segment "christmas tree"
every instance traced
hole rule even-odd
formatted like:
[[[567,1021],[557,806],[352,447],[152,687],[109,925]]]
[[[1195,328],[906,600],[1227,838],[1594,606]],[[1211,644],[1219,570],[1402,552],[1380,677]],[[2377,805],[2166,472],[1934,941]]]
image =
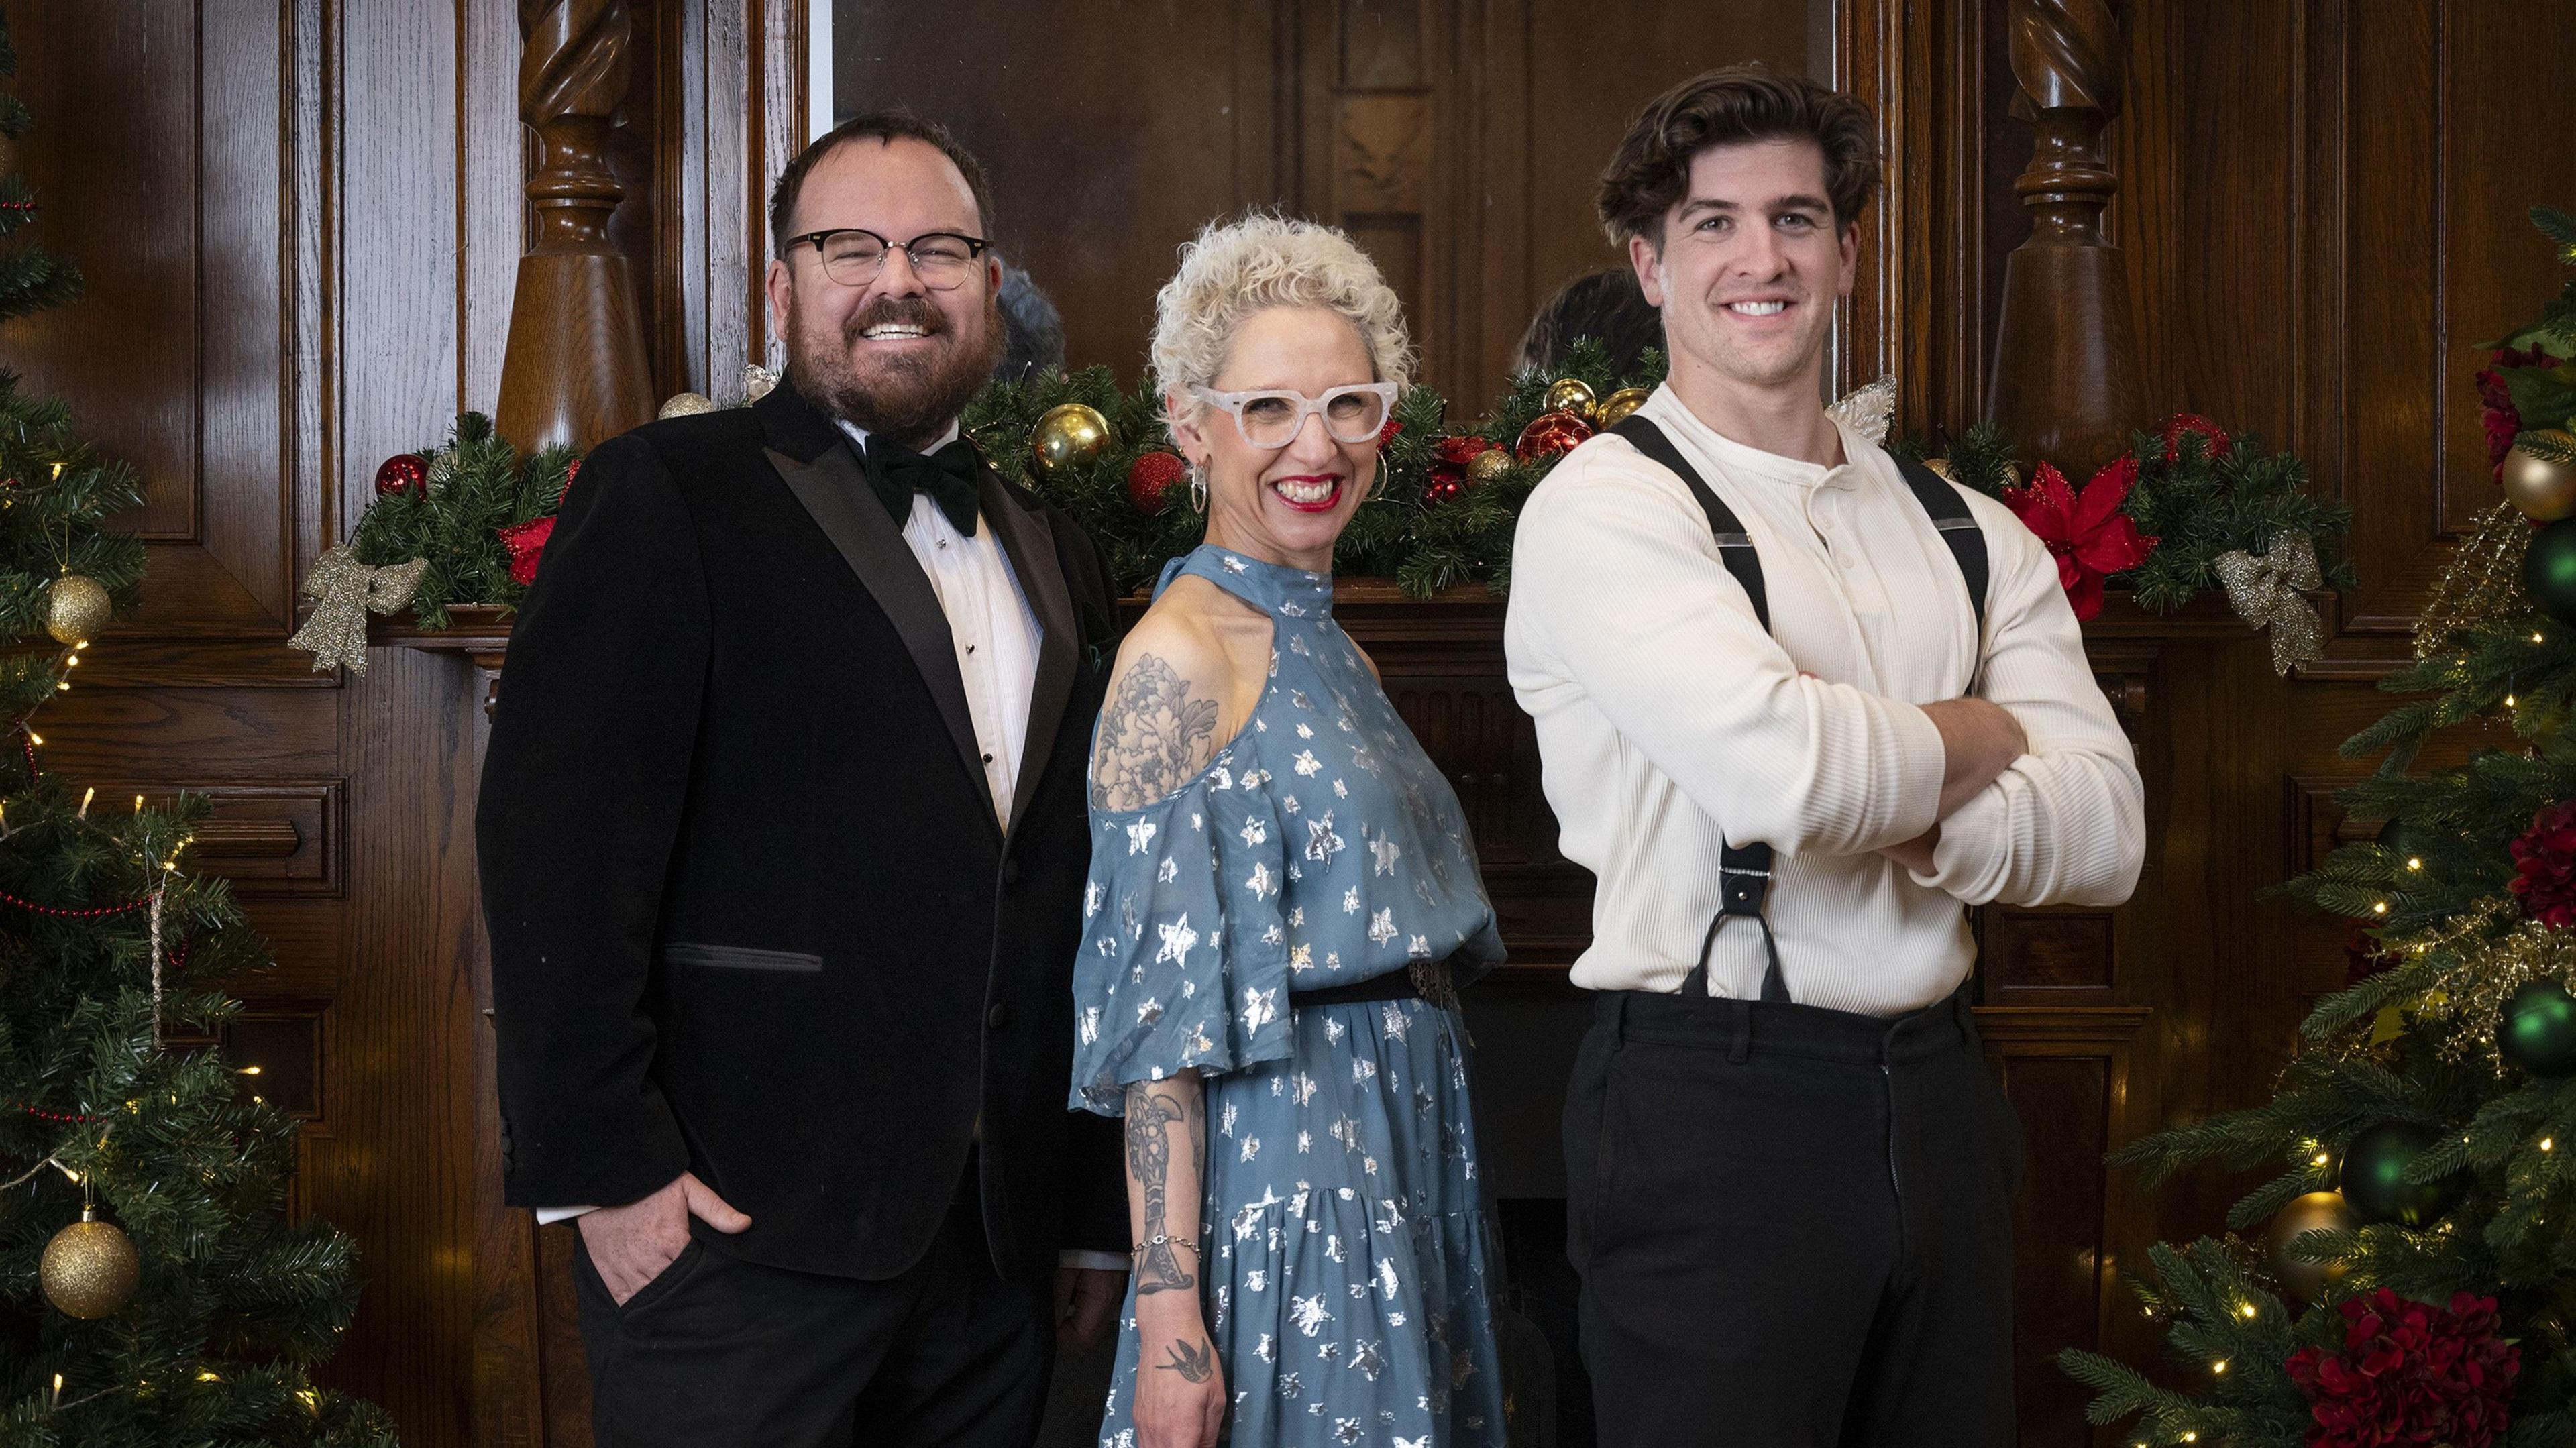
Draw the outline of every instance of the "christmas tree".
[[[2159,1176],[2203,1159],[2275,1172],[2232,1207],[2228,1238],[2154,1248],[2142,1299],[2185,1364],[2187,1392],[2096,1354],[2066,1353],[2065,1367],[2094,1391],[2093,1421],[2137,1420],[2125,1439],[2139,1444],[2344,1445],[2409,1443],[2526,1448],[2576,1444],[2576,1021],[2576,620],[2576,344],[2576,280],[2531,325],[2498,342],[2477,381],[2502,501],[2459,548],[2415,634],[2416,661],[2381,685],[2408,700],[2343,746],[2348,758],[2381,757],[2376,774],[2340,797],[2352,817],[2385,821],[2374,842],[2346,846],[2284,892],[2352,921],[2351,982],[2315,1007],[2272,1101],[2146,1137],[2115,1156]],[[2457,769],[2413,768],[2432,733],[2463,724],[2510,745],[2483,748]],[[2538,207],[2532,219],[2576,267],[2576,218]]]
[[[131,606],[142,582],[144,548],[108,521],[141,501],[134,472],[86,445],[63,404],[24,396],[14,375],[0,369],[0,746],[0,1442],[12,1445],[391,1444],[382,1412],[313,1386],[306,1371],[330,1352],[354,1309],[351,1243],[321,1222],[285,1220],[285,1188],[295,1165],[297,1123],[258,1098],[256,1075],[230,1067],[214,1044],[237,1007],[219,983],[271,963],[221,882],[190,870],[187,846],[206,809],[200,800],[107,802],[46,770],[35,712],[78,680],[81,656],[113,612]],[[19,239],[0,252],[0,318],[21,316],[79,294],[71,266]],[[0,238],[33,222],[36,204],[18,176],[0,177]],[[16,97],[0,93],[0,134],[15,140],[31,123]],[[0,18],[0,78],[15,70]]]

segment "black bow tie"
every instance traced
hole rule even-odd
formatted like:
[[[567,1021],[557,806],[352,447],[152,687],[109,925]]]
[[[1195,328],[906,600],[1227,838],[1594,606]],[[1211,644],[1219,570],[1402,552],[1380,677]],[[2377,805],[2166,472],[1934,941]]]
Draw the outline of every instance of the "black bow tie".
[[[961,534],[973,536],[977,528],[979,460],[972,446],[961,437],[925,457],[879,436],[870,436],[865,450],[864,467],[869,481],[900,529],[911,516],[913,493],[925,493]]]

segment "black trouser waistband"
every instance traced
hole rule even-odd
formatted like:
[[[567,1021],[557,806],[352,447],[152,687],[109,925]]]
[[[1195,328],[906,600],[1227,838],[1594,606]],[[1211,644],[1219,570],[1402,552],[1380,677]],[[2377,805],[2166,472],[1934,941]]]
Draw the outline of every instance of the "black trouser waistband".
[[[1978,1041],[1971,1012],[1973,976],[1946,999],[1897,1017],[1880,1017],[1795,1003],[1641,991],[1603,991],[1596,1003],[1596,1019],[1620,1038],[1650,1039],[1664,1044],[1701,1045],[1726,1051],[1737,1062],[1759,1052],[1873,1064],[1919,1059]]]

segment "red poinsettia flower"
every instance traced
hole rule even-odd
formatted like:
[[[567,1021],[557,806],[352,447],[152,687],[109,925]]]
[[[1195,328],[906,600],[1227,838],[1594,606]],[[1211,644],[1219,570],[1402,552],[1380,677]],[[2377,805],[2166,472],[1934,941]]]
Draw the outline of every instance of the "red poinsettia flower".
[[[2177,413],[2165,421],[2160,430],[2165,447],[2164,460],[2169,464],[2179,459],[2181,439],[2188,434],[2202,438],[2204,456],[2214,460],[2228,455],[2232,447],[2230,436],[2215,422],[2197,414]]]
[[[2509,887],[2519,897],[2526,916],[2556,930],[2576,925],[2576,800],[2551,805],[2537,812],[2529,829],[2508,846],[2517,871]]]
[[[2446,1445],[2450,1448],[2490,1448],[2504,1437],[2519,1360],[2518,1348],[2499,1337],[2500,1320],[2495,1300],[2458,1291],[2445,1309],[2402,1298],[2383,1287],[2371,1295],[2346,1300],[2338,1308],[2347,1325],[2340,1351],[2310,1346],[2291,1356],[2284,1368],[2310,1403],[2313,1423],[2305,1438],[2311,1448],[2379,1448],[2383,1445]]]
[[[557,521],[553,515],[499,529],[497,534],[511,557],[511,577],[522,586],[532,585],[537,575],[543,552]]]
[[[2057,558],[2061,583],[2079,620],[2090,620],[2100,613],[2106,577],[2138,566],[2153,552],[2158,539],[2139,534],[2133,521],[2120,509],[2138,473],[2135,458],[2125,454],[2097,473],[2079,494],[2050,463],[2039,463],[2030,485],[2006,490],[2003,500]]]
[[[2559,366],[2561,360],[2536,345],[2526,351],[2502,348],[2492,353],[2489,368],[2475,373],[2475,381],[2482,406],[2482,422],[2494,476],[2500,480],[2501,464],[2523,426],[2501,373],[2503,369]]]

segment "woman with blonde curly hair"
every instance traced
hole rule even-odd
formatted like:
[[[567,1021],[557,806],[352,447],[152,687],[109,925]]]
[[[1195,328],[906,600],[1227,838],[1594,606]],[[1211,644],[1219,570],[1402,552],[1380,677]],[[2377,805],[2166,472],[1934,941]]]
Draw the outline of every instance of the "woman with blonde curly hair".
[[[1500,1445],[1505,1425],[1457,983],[1500,962],[1502,951],[1459,803],[1332,614],[1334,541],[1383,474],[1379,446],[1411,361],[1399,303],[1368,257],[1337,229],[1260,214],[1203,231],[1160,294],[1151,363],[1207,524],[1206,543],[1166,568],[1154,604],[1124,643],[1094,745],[1086,944],[1076,969],[1075,1105],[1123,1118],[1137,1259],[1102,1436],[1104,1448],[1204,1448],[1226,1432],[1234,1445]]]

